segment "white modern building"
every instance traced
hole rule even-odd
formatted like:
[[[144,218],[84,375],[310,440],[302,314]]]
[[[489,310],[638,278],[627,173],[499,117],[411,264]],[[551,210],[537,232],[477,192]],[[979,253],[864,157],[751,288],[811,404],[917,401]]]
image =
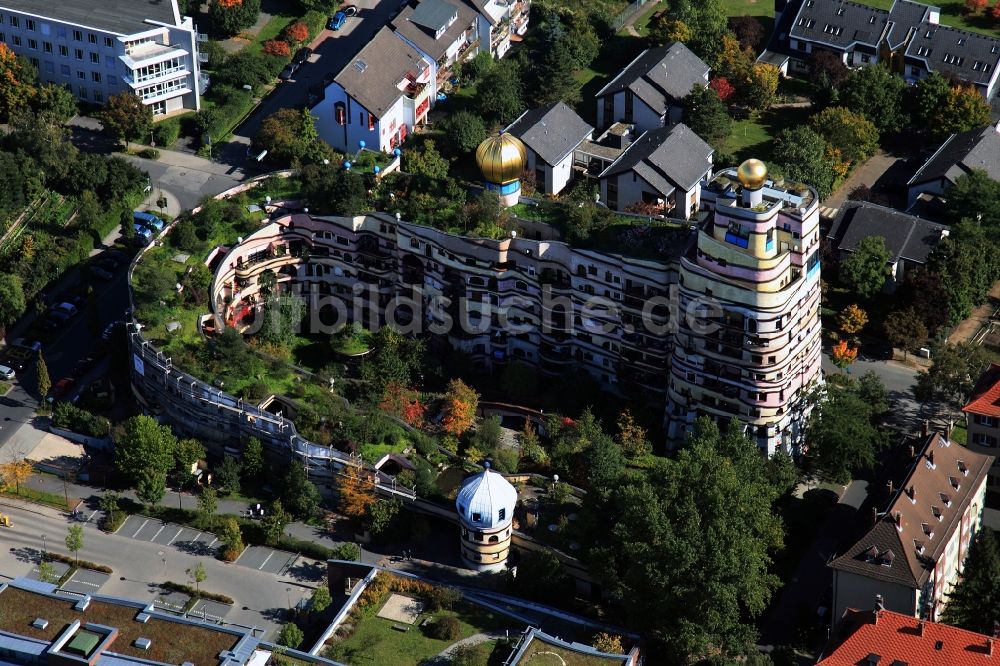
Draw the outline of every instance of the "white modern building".
[[[467,567],[480,571],[501,571],[505,569],[510,548],[513,514],[517,499],[517,490],[502,475],[490,470],[490,465],[486,462],[484,471],[466,479],[459,490],[456,499],[456,508],[460,517],[462,558]]]
[[[38,71],[40,81],[67,86],[80,100],[102,104],[111,96],[126,91],[134,91],[157,116],[185,109],[198,110],[200,106],[200,73],[197,45],[197,32],[192,18],[180,15],[177,0],[140,1],[136,0],[60,0],[53,2],[38,0],[0,0],[0,40],[18,54],[27,58]]]
[[[478,50],[485,50],[489,45],[489,51],[493,57],[498,59],[504,57],[514,41],[519,40],[527,30],[529,17],[530,0],[467,0],[465,1],[475,7],[479,14],[479,24],[478,31],[481,42]]]
[[[415,125],[425,122],[433,92],[433,66],[417,51],[384,26],[354,58],[350,60],[325,89],[323,98],[311,109],[320,137],[339,151],[350,152],[358,150],[363,142],[368,149],[388,152],[404,141]]]

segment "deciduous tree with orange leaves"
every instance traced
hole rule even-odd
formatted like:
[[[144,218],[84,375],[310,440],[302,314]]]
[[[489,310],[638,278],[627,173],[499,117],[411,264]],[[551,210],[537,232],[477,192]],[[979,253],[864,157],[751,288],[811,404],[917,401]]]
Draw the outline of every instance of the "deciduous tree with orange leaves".
[[[859,333],[869,321],[867,313],[858,304],[850,304],[843,309],[837,316],[837,322],[841,331],[849,335],[855,335]]]
[[[411,426],[417,426],[423,422],[426,407],[419,401],[419,393],[414,389],[409,388],[397,382],[391,382],[386,387],[379,405],[380,409],[401,419]]]
[[[4,43],[0,41],[0,122],[6,122],[12,113],[27,106],[36,94],[35,81],[37,72],[25,58],[18,56]]]
[[[14,461],[0,465],[0,490],[14,490],[19,493],[20,485],[28,480],[32,474],[33,468],[30,462],[23,460]]]
[[[352,466],[346,466],[344,473],[339,479],[340,510],[345,515],[357,521],[363,520],[368,514],[369,509],[377,500],[375,486],[366,478],[363,468]]]
[[[848,368],[856,359],[858,355],[858,348],[850,346],[846,340],[841,340],[831,349],[831,356],[834,364],[842,370]]]
[[[445,400],[444,411],[445,415],[442,424],[445,431],[458,438],[474,424],[476,411],[478,407],[479,395],[476,391],[459,379],[452,379],[448,385]]]
[[[283,37],[286,41],[297,45],[306,41],[309,39],[309,28],[303,21],[297,21],[284,28]]]
[[[289,42],[274,39],[265,41],[263,45],[263,52],[268,55],[283,57],[288,57],[291,52]]]

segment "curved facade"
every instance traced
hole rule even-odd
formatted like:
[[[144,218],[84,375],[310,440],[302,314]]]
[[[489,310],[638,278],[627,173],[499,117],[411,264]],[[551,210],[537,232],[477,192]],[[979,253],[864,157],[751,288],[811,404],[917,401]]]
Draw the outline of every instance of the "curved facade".
[[[488,462],[483,472],[466,479],[457,493],[456,504],[461,530],[461,552],[463,561],[467,567],[480,571],[500,571],[505,569],[510,547],[513,515],[517,500],[517,491],[503,476],[490,470]]]
[[[794,452],[802,444],[804,425],[809,412],[805,399],[809,386],[820,379],[821,342],[818,196],[805,185],[784,186],[767,179],[759,163],[720,172],[702,193],[711,213],[698,231],[697,247],[681,259],[679,270],[680,309],[695,316],[682,318],[672,353],[669,388],[668,435],[679,442],[698,416],[704,414],[722,420],[737,416],[760,447],[770,455],[779,450]]]

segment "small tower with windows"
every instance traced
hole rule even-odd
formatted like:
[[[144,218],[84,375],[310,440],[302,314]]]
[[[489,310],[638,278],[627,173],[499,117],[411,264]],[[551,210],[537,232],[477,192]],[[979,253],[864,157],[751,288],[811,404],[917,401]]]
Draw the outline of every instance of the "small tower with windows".
[[[521,191],[520,180],[527,163],[527,149],[520,139],[510,133],[500,132],[499,134],[488,137],[478,146],[475,157],[484,179],[485,188],[498,194],[502,206],[510,207],[518,203]]]
[[[510,548],[513,514],[517,499],[517,490],[500,474],[492,471],[487,462],[484,471],[465,479],[457,494],[456,505],[460,520],[462,560],[467,567],[480,571],[497,572],[505,569]]]

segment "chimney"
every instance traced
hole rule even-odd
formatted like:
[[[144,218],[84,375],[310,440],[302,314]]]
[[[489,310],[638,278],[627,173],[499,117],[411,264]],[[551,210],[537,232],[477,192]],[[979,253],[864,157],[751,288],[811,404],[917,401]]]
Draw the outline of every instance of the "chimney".
[[[894,488],[894,484],[892,480],[891,479],[887,481],[887,494],[892,495]]]
[[[926,419],[922,421],[921,432],[921,437],[927,437],[929,433],[929,420]]]
[[[912,444],[909,447],[909,455],[911,458],[915,457],[915,448]]]
[[[987,656],[992,656],[993,652],[994,639],[988,638],[986,641],[986,652]]]
[[[916,503],[915,496],[915,488],[912,484],[906,491],[906,493],[912,503]]]
[[[902,516],[901,512],[897,511],[894,516],[896,527],[898,531],[902,531]]]
[[[879,611],[884,610],[884,602],[882,594],[875,594],[875,603],[876,619]]]
[[[923,636],[925,627],[925,623],[922,619],[918,622],[917,631],[917,635],[919,636]]]
[[[878,514],[877,507],[872,506],[872,525],[874,526],[878,521]]]

